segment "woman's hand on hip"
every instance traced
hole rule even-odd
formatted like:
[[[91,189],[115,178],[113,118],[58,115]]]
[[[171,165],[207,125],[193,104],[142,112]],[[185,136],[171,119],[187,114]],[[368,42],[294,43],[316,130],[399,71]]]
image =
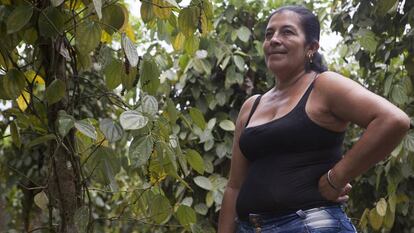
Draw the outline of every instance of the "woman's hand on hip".
[[[326,173],[319,179],[319,183],[318,186],[320,194],[326,199],[330,201],[341,203],[348,201],[349,197],[348,194],[351,190],[352,188],[351,184],[348,183],[344,186],[338,187],[331,183],[331,184],[328,182],[333,182],[328,180],[328,173]]]

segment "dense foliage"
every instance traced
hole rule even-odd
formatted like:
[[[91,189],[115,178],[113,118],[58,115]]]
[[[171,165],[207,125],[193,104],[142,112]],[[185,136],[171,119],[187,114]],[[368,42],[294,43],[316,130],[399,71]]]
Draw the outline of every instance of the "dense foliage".
[[[2,111],[0,154],[0,231],[17,232],[215,232],[218,213],[228,175],[234,122],[241,104],[251,94],[264,92],[273,85],[273,78],[266,70],[263,59],[262,42],[267,14],[282,4],[303,3],[316,12],[324,25],[341,34],[344,39],[337,51],[341,55],[337,60],[325,55],[329,68],[353,79],[395,103],[412,116],[412,84],[414,76],[414,5],[413,1],[381,0],[329,1],[323,0],[306,3],[299,1],[222,1],[192,0],[188,6],[174,0],[141,0],[140,18],[134,18],[124,2],[116,0],[0,0],[0,99],[13,105]],[[389,158],[355,181],[348,210],[361,232],[410,232],[414,227],[412,200],[414,135],[409,134]],[[345,143],[348,148],[362,134],[361,129],[351,126]]]
[[[336,7],[337,13],[333,15],[332,29],[342,34],[344,38],[340,53],[343,61],[339,63],[337,67],[343,67],[342,72],[359,81],[373,92],[383,96],[405,111],[410,116],[414,116],[413,101],[414,63],[414,1],[380,0],[378,1],[360,1],[344,2]],[[413,232],[414,209],[412,208],[414,159],[413,154],[414,148],[413,133],[411,132],[393,152],[391,156],[355,182],[353,197],[350,203],[351,211],[353,216],[360,216],[359,223],[360,227],[366,231],[378,230],[387,231],[392,228],[392,232]],[[360,133],[351,131],[349,140],[357,139]],[[345,63],[352,64],[354,60],[358,62],[354,69]]]

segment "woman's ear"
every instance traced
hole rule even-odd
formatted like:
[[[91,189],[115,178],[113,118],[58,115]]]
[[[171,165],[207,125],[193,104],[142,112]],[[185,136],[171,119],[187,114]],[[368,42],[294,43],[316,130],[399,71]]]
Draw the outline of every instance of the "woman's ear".
[[[314,41],[308,45],[308,53],[309,53],[313,54],[317,52],[319,48],[319,43],[318,41]]]

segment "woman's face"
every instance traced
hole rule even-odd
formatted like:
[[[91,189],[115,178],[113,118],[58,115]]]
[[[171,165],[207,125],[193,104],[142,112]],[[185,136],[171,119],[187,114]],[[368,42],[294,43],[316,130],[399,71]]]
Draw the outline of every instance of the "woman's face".
[[[294,12],[286,10],[272,16],[268,23],[265,34],[265,39],[263,45],[264,54],[267,67],[274,73],[276,73],[282,69],[291,69],[292,72],[295,69],[305,69],[305,61],[308,50],[307,46],[305,46],[305,35],[300,22],[300,16]]]

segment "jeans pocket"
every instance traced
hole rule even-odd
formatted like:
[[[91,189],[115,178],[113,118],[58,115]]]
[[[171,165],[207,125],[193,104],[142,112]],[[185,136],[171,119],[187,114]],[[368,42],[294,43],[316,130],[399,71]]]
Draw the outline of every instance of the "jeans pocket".
[[[348,233],[357,233],[357,231],[355,227],[352,223],[350,219],[346,217],[346,219],[344,219],[340,220],[341,223],[344,229]]]
[[[327,208],[324,210],[328,213],[335,219],[340,223],[340,227],[341,227],[343,231],[341,232],[357,232],[355,227],[352,223],[350,219],[346,214],[341,208]]]

